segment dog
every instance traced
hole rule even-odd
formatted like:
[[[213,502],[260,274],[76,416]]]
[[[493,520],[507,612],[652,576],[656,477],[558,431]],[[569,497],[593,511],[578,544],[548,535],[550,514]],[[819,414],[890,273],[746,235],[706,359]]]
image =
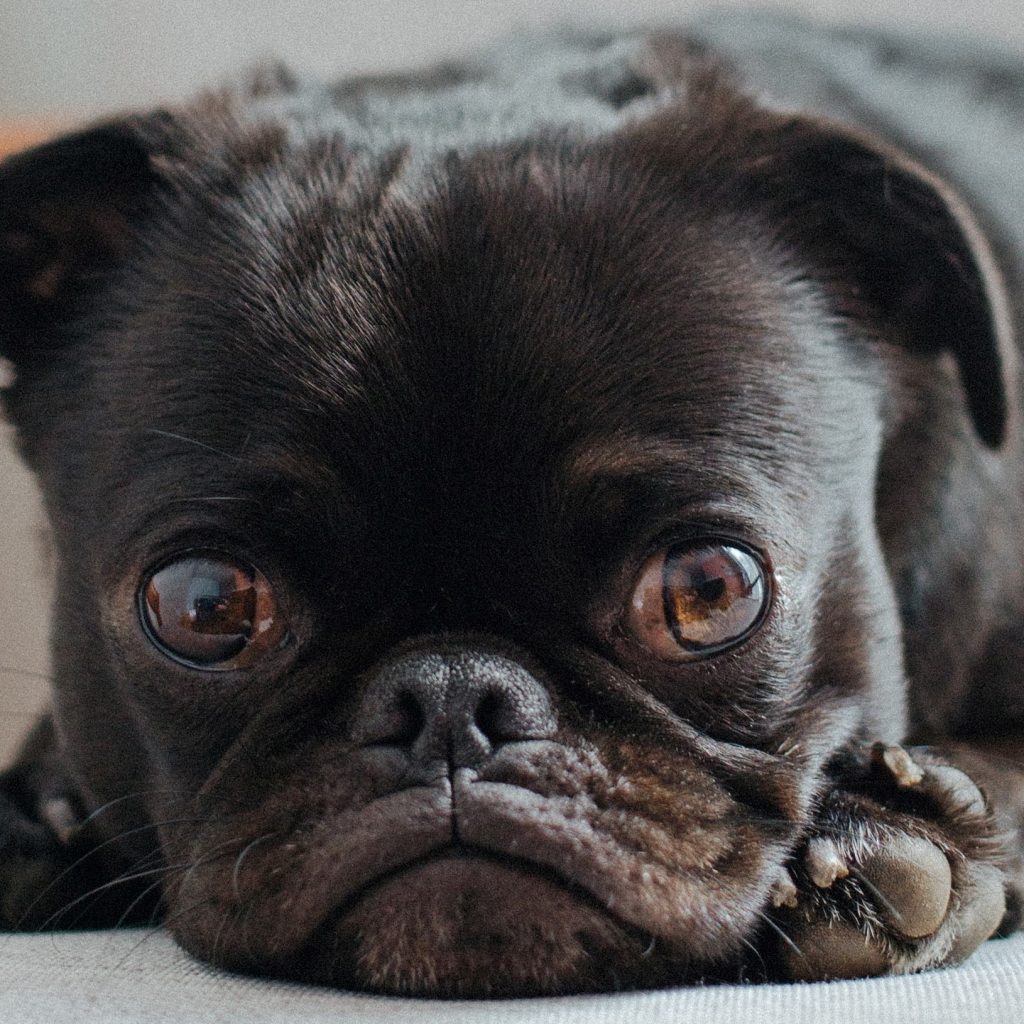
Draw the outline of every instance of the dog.
[[[110,926],[161,918],[188,952],[229,969],[391,994],[481,997],[600,991],[726,978],[821,979],[903,973],[955,963],[1022,920],[1024,781],[1013,738],[1024,722],[1021,405],[1021,60],[748,16],[635,35],[544,39],[422,74],[315,84],[273,68],[179,106],[110,119],[0,164],[0,349],[15,371],[4,406],[45,498],[55,562],[53,708],[0,783],[0,921],[6,929]]]

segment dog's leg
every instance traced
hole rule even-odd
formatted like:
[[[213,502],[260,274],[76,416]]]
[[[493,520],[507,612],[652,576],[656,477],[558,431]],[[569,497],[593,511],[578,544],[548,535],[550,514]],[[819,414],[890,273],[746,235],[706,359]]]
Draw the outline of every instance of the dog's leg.
[[[13,767],[0,774],[0,931],[95,927],[115,922],[128,904],[124,889],[106,885],[111,879],[110,863],[87,825],[82,805],[61,762],[52,722],[44,719],[27,741]]]
[[[905,973],[961,961],[991,935],[1019,927],[1024,889],[1024,767],[998,761],[966,746],[900,748],[877,745],[852,754],[837,771],[835,787],[823,797],[813,829],[775,888],[773,917],[781,936],[776,959],[786,977],[804,980]]]

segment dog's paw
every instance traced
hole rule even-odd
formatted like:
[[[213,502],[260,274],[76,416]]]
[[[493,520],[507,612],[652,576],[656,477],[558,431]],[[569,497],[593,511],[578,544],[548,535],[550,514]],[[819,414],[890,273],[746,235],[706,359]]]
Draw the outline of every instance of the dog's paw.
[[[809,837],[776,882],[772,895],[772,916],[779,938],[777,959],[786,978],[797,980],[862,977],[906,973],[959,962],[996,931],[1006,911],[1003,873],[999,865],[1001,846],[994,819],[982,793],[967,775],[927,749],[877,745],[845,782],[826,797]]]
[[[93,881],[80,828],[82,818],[72,789],[58,771],[46,765],[19,766],[0,775],[0,930],[23,930],[60,925],[63,913]]]

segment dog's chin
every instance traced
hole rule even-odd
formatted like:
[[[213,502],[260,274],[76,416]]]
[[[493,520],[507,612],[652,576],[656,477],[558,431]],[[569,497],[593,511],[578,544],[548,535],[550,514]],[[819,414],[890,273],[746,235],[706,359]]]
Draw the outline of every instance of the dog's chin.
[[[667,966],[664,956],[654,956],[651,938],[621,923],[588,896],[529,867],[470,854],[449,854],[415,865],[375,883],[320,928],[292,969],[305,980],[395,995],[447,997],[523,996],[598,991],[665,983]]]

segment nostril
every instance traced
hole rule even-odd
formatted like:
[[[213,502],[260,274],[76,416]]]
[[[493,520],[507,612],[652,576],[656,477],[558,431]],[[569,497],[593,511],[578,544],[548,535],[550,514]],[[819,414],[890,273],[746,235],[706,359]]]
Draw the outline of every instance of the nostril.
[[[469,713],[469,720],[476,733],[484,739],[492,749],[511,743],[550,738],[554,731],[554,722],[549,701],[540,686],[529,679],[530,685],[524,685],[524,675],[511,679],[493,680],[473,692],[473,687],[461,697]]]
[[[426,724],[426,718],[421,704],[414,694],[404,689],[397,697],[395,706],[396,714],[395,729],[390,741],[395,744],[405,746],[412,746],[421,734]]]
[[[493,690],[488,690],[483,696],[476,709],[474,716],[475,724],[484,737],[495,746],[514,737],[508,733],[507,725],[504,721],[506,714],[505,703],[499,695]]]
[[[401,746],[413,746],[428,721],[423,713],[423,707],[415,695],[408,690],[402,690],[396,697],[394,703],[394,727],[391,734],[386,741]]]
[[[374,716],[373,727],[369,730],[370,734],[362,740],[370,745],[411,747],[422,733],[426,724],[426,719],[421,703],[411,691],[403,690],[393,696],[383,711]]]

